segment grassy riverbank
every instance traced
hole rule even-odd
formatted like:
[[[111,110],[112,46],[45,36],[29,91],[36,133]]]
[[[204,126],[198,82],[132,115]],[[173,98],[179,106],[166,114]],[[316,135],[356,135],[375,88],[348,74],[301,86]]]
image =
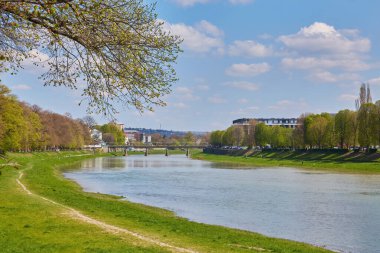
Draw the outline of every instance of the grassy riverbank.
[[[239,152],[229,155],[222,155],[208,154],[200,152],[193,154],[191,158],[216,162],[238,164],[244,166],[258,167],[279,166],[305,168],[310,169],[352,173],[369,173],[380,174],[380,154],[378,153],[370,154],[349,152],[347,153],[337,153],[325,151],[312,152],[290,151],[272,151],[254,152],[251,151],[247,152]]]
[[[13,161],[19,163],[21,167],[18,171],[12,168],[3,167],[0,179],[0,243],[2,252],[92,252],[160,252],[181,251],[166,245],[171,245],[196,252],[329,252],[329,251],[301,243],[267,237],[254,233],[192,222],[178,217],[168,211],[120,200],[118,197],[107,195],[83,192],[80,186],[75,183],[64,178],[60,171],[62,167],[94,156],[83,153],[40,153],[38,154],[9,154]],[[108,227],[96,223],[91,224],[73,211],[77,210],[86,217],[90,217],[99,223],[112,225],[125,230],[131,231],[135,234],[121,232],[117,233]],[[21,170],[24,176],[19,180],[34,194],[30,195],[16,182]],[[55,203],[47,201],[52,199]]]

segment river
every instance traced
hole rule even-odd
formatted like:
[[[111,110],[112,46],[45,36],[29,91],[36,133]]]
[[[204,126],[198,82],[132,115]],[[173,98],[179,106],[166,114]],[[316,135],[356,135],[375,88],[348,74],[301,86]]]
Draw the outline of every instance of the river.
[[[178,215],[195,221],[258,232],[270,236],[305,242],[341,252],[370,253],[380,253],[380,175],[343,174],[320,172],[291,168],[243,168],[189,159],[182,155],[174,155],[167,157],[162,155],[140,156],[136,155],[127,157],[109,157],[86,160],[78,167],[64,173],[66,177],[79,183],[85,191],[106,193],[125,197],[127,200],[172,210]]]

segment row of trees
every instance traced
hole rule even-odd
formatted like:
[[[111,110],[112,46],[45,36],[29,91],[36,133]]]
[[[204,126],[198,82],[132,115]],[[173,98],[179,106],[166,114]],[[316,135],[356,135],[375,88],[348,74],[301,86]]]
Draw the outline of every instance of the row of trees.
[[[299,126],[293,129],[277,126],[271,127],[253,120],[247,125],[242,126],[238,125],[232,126],[223,131],[215,131],[210,134],[210,143],[215,146],[238,146],[242,145],[247,146],[270,146],[274,148],[286,147],[303,148],[329,148],[333,147],[348,148],[355,146],[360,146],[366,148],[380,146],[380,101],[372,103],[369,86],[363,84],[360,90],[360,96],[356,103],[357,107],[356,111],[347,110],[342,110],[335,114],[326,113],[302,115],[298,120]]]
[[[42,150],[58,148],[79,148],[86,144],[90,143],[91,139],[88,128],[82,120],[77,120],[73,119],[68,115],[63,115],[43,110],[37,106],[31,106],[25,103],[18,101],[16,97],[11,94],[9,89],[5,85],[0,85],[0,151],[4,152],[9,151],[23,151]]]
[[[185,145],[195,145],[204,144],[208,142],[208,140],[207,136],[197,136],[190,132],[185,133],[187,134],[181,135],[164,136],[160,134],[153,134],[152,137],[152,143],[163,144],[176,146]]]
[[[220,130],[211,132],[210,137],[210,144],[217,146],[248,146],[250,147],[255,146],[259,146],[263,147],[269,145],[273,147],[288,147],[293,146],[293,140],[292,136],[294,132],[293,129],[276,126],[272,127],[268,126],[263,123],[259,123],[255,121],[251,121],[249,125],[242,126],[238,125],[232,126],[225,130]]]

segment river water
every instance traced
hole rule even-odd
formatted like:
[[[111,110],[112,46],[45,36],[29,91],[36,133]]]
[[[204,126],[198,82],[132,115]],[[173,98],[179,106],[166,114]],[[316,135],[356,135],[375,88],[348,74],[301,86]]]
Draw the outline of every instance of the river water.
[[[122,196],[131,201],[172,210],[178,215],[196,221],[211,224],[215,224],[257,232],[270,236],[306,242],[341,252],[370,253],[380,252],[380,175],[365,175],[328,173],[289,168],[245,168],[189,159],[181,155],[166,156],[160,155],[152,155],[147,157],[141,156],[97,158],[82,162],[81,166],[65,173],[66,177],[77,181],[86,191],[97,192]]]

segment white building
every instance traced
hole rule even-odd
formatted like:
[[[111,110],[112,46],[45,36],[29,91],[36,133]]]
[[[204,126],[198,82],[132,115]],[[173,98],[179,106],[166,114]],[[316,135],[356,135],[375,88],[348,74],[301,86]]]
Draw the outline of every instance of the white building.
[[[233,125],[249,125],[250,120],[251,121],[255,121],[259,123],[263,123],[269,126],[281,126],[287,128],[295,128],[300,125],[297,118],[242,118],[233,121]]]
[[[99,144],[102,143],[102,132],[96,129],[92,129],[90,132],[91,139],[92,138],[95,142],[95,143]]]

